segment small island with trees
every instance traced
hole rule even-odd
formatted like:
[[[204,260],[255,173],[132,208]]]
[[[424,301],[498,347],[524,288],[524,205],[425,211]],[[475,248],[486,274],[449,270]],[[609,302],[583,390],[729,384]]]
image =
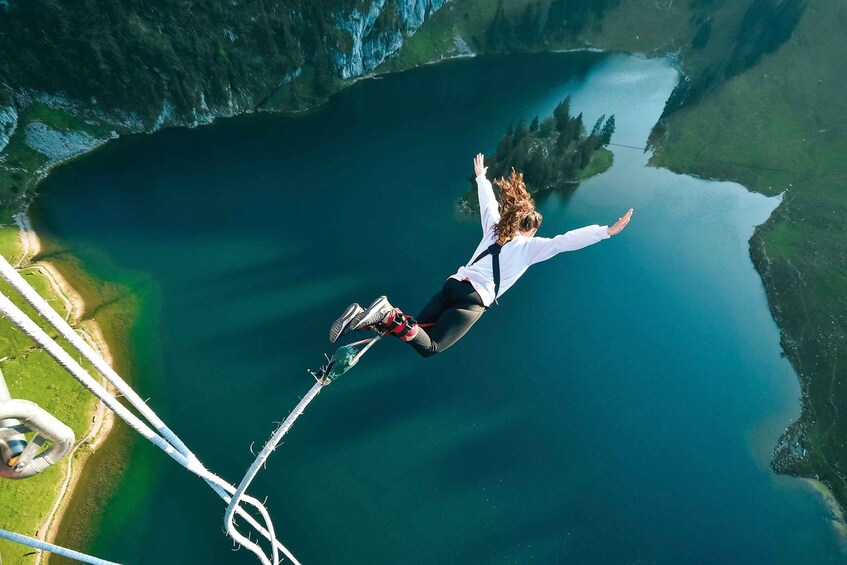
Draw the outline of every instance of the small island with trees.
[[[523,174],[528,191],[533,194],[557,189],[575,188],[580,181],[605,171],[612,166],[613,154],[607,147],[615,130],[615,118],[612,114],[607,120],[604,114],[597,119],[590,132],[586,131],[583,121],[583,113],[571,117],[570,110],[571,99],[569,95],[557,105],[552,116],[540,122],[537,115],[528,126],[523,117],[516,126],[510,126],[499,142],[495,154],[486,164],[489,168],[489,177],[493,179],[508,176],[512,167]],[[472,188],[460,198],[459,209],[466,212],[476,211],[478,207],[475,181],[471,179]]]

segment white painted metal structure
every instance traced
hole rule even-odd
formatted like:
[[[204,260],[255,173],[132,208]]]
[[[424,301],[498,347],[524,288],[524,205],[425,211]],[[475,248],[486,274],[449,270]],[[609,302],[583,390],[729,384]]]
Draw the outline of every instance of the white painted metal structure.
[[[74,433],[69,427],[32,401],[18,399],[0,400],[0,420],[12,419],[20,423],[11,429],[19,433],[30,431],[36,432],[35,436],[20,453],[16,453],[11,457],[3,456],[4,464],[0,465],[0,477],[13,480],[29,478],[45,470],[56,463],[69,452],[75,441]],[[40,452],[45,439],[51,442],[50,446],[42,452]]]
[[[21,421],[11,418],[0,416],[0,458],[8,466],[13,466],[17,461],[19,457],[27,446],[27,442],[22,429]],[[1,371],[0,373],[0,405],[4,401],[12,399]]]
[[[117,563],[97,558],[86,554],[48,543],[38,539],[1,529],[0,530],[0,539],[4,539],[32,547],[41,550],[49,551],[58,555],[93,565],[119,565]]]
[[[276,445],[306,406],[330,380],[320,379],[275,433],[251,467],[238,489],[209,471],[177,436],[112,368],[34,290],[4,258],[0,256],[0,275],[7,281],[118,391],[146,421],[144,421],[122,404],[112,395],[44,331],[4,295],[0,293],[0,315],[8,319],[42,347],[77,380],[133,429],[162,450],[185,469],[203,479],[228,505],[225,521],[226,530],[233,540],[253,552],[264,565],[278,565],[281,553],[294,563],[300,564],[290,551],[277,539],[270,516],[262,503],[245,493],[247,487]],[[63,551],[62,555],[92,563],[110,563],[105,561],[0,529],[0,537],[58,553],[57,548]],[[253,527],[270,545],[270,554],[261,546],[236,528],[234,519],[236,515]],[[249,505],[261,517],[263,524],[258,521],[242,507],[242,503]],[[350,366],[358,360],[358,354]],[[369,347],[377,340],[371,340]]]

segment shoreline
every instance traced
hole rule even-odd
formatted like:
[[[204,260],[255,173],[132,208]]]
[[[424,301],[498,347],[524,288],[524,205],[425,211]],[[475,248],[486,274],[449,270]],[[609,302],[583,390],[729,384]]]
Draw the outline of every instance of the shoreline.
[[[65,302],[67,312],[66,319],[81,335],[92,348],[99,353],[111,367],[113,360],[107,341],[98,323],[94,320],[81,321],[85,311],[85,304],[82,297],[53,264],[45,260],[31,261],[41,251],[41,243],[28,216],[28,202],[15,216],[15,223],[18,227],[21,252],[14,265],[18,270],[36,270],[46,278],[55,294]],[[107,440],[115,424],[114,414],[108,410],[102,401],[97,401],[94,408],[89,414],[91,423],[85,435],[79,439],[69,453],[60,488],[51,511],[36,531],[36,538],[49,542],[54,542],[81,475],[88,460]],[[50,556],[48,552],[36,550],[35,565],[49,562]],[[114,392],[112,386],[101,376],[100,381],[110,392]]]
[[[847,523],[844,512],[832,491],[826,484],[816,479],[796,476],[794,477],[806,482],[821,496],[826,507],[833,515],[826,519],[830,521],[832,528],[834,529],[843,548],[847,551]]]

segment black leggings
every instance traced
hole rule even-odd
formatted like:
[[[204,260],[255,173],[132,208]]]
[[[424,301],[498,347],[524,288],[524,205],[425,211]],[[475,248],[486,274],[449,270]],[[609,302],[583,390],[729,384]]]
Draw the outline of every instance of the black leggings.
[[[409,343],[422,357],[429,357],[447,349],[459,340],[480,317],[485,311],[485,307],[480,296],[469,282],[448,278],[439,292],[435,294],[417,317],[418,324],[434,324],[426,329],[419,327],[416,335]]]

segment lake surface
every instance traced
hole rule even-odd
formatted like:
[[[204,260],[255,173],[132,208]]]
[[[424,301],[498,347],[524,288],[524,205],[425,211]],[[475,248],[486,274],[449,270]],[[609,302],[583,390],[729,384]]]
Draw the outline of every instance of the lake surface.
[[[539,197],[543,237],[594,223],[610,225],[631,206],[635,213],[623,234],[535,266],[449,351],[425,361],[396,339],[382,343],[352,372],[324,391],[295,426],[250,491],[267,502],[281,540],[305,563],[821,563],[842,561],[841,549],[821,497],[802,481],[775,476],[767,464],[781,430],[799,413],[799,385],[782,351],[760,279],[749,260],[747,240],[779,202],[730,183],[707,182],[647,166],[648,153],[614,146],[615,163],[608,172],[583,183],[574,194]],[[548,116],[567,93],[589,126],[602,114],[617,116],[614,143],[642,147],[679,75],[666,61],[591,52],[467,59],[357,83],[314,112],[298,117],[262,115],[222,121],[212,126],[122,139],[56,172],[44,183],[37,203],[40,222],[104,280],[139,280],[149,321],[132,334],[137,388],[210,469],[237,483],[266,437],[314,382],[305,370],[320,365],[330,322],[352,300],[367,304],[380,293],[414,314],[472,252],[480,237],[478,221],[457,216],[454,202],[468,187],[475,153],[492,153],[503,131],[521,117]],[[220,529],[224,506],[200,480],[190,476],[156,449],[136,445],[118,491],[110,499],[90,550],[104,558],[135,563],[255,563],[253,555],[233,548]]]

